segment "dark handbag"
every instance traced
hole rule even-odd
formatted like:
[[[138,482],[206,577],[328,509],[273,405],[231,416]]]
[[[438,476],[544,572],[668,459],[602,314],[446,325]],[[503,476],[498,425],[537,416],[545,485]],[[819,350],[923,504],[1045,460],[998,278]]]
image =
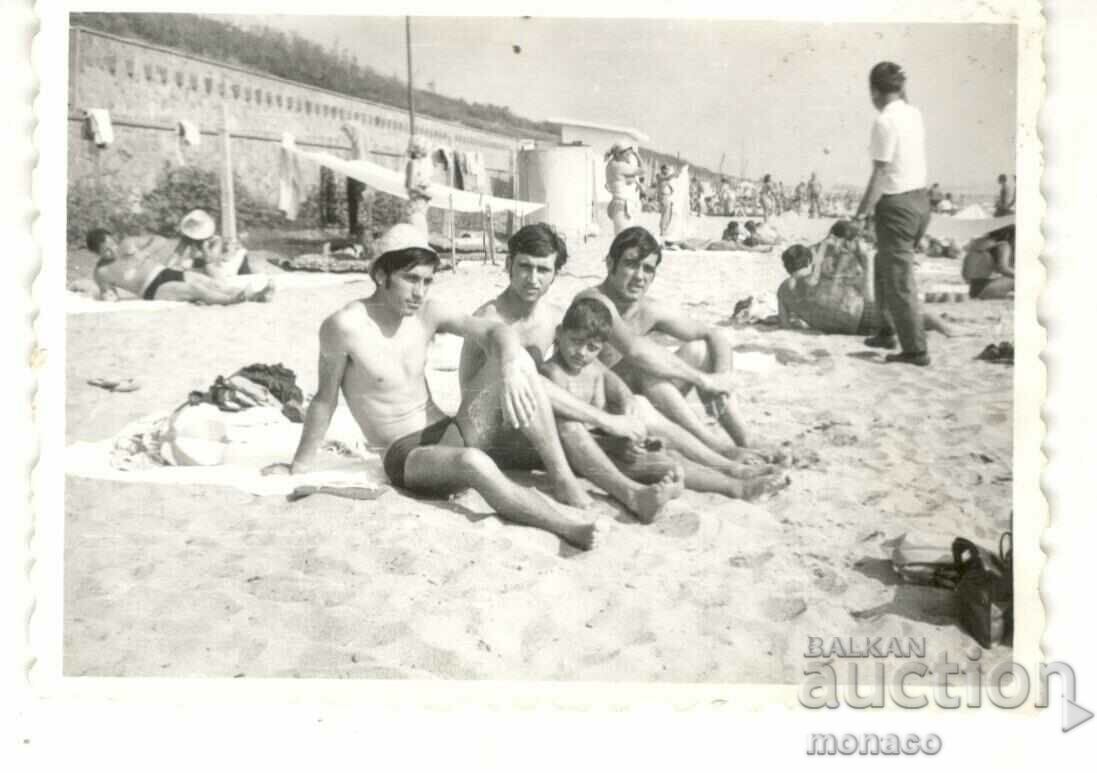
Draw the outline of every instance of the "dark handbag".
[[[1011,534],[1007,532],[1000,537],[997,555],[963,538],[955,539],[952,546],[953,559],[960,578],[954,593],[957,613],[962,625],[983,648],[990,648],[1011,638],[1013,625],[1013,602]],[[1004,548],[1008,540],[1010,548]]]

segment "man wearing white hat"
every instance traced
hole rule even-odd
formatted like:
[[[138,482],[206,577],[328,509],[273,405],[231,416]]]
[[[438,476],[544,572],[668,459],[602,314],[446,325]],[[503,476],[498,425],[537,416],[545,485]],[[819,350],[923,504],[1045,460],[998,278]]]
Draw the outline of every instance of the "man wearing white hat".
[[[607,213],[614,226],[615,236],[631,224],[640,211],[640,192],[638,179],[642,172],[642,163],[635,145],[631,140],[624,139],[615,143],[606,154],[606,188],[612,196],[607,209]]]
[[[606,523],[569,517],[537,492],[514,483],[501,472],[499,464],[508,461],[489,446],[501,419],[522,430],[540,456],[557,498],[569,504],[590,501],[567,464],[549,403],[533,363],[513,330],[500,323],[459,312],[428,296],[440,260],[418,228],[400,223],[378,241],[380,254],[370,269],[377,287],[371,296],[348,304],[325,320],[320,329],[319,386],[307,413],[298,447],[291,465],[276,465],[266,471],[291,474],[310,470],[342,393],[366,440],[383,451],[383,468],[394,485],[424,494],[444,496],[472,487],[505,519],[546,530],[583,549],[593,548],[604,532]],[[488,353],[487,363],[465,391],[457,417],[449,417],[434,403],[425,376],[428,349],[436,332],[471,338]]]

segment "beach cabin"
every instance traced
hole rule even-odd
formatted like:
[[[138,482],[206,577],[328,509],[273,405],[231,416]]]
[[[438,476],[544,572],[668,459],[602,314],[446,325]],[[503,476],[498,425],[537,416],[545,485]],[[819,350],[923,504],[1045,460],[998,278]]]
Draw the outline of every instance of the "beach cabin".
[[[624,137],[632,139],[638,143],[649,141],[648,136],[635,129],[553,117],[550,122],[561,125],[561,141],[559,145],[523,149],[519,151],[519,199],[546,204],[544,208],[525,218],[525,222],[547,222],[552,224],[574,244],[599,232],[599,221],[606,222],[605,208],[610,198],[605,188],[605,154],[614,143]]]

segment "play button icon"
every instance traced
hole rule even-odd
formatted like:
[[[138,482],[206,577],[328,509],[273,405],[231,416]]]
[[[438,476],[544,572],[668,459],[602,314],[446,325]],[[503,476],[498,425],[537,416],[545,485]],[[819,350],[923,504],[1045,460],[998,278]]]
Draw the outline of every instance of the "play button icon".
[[[1065,733],[1070,731],[1094,717],[1094,713],[1077,704],[1068,698],[1063,698],[1063,705],[1062,730]]]

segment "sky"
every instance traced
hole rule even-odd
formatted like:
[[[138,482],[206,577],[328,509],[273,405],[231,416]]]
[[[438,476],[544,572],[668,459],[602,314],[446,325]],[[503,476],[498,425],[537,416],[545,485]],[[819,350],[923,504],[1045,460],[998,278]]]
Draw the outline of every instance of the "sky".
[[[467,18],[414,17],[411,24],[415,85],[454,97],[508,106],[517,114],[536,120],[562,117],[634,127],[651,136],[649,146],[716,169],[757,178],[766,173],[791,184],[816,171],[826,184],[863,185],[869,175],[868,138],[875,111],[868,98],[867,75],[874,63],[886,59],[900,63],[908,74],[908,98],[923,111],[926,126],[929,175],[950,191],[993,190],[998,173],[1013,173],[1016,135],[1017,36],[1013,26],[978,24],[824,24],[657,19]],[[404,17],[340,16],[220,16],[243,26],[266,25],[351,51],[362,65],[405,79]]]

